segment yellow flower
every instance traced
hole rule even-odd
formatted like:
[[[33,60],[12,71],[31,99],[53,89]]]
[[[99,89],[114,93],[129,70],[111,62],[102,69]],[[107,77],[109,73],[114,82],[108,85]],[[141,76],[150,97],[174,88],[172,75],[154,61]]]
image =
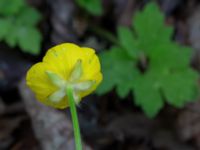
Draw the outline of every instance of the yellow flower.
[[[56,46],[47,51],[46,55],[44,56],[43,61],[38,63],[31,67],[26,76],[27,84],[30,88],[36,94],[36,98],[41,102],[47,105],[62,109],[68,107],[68,99],[66,95],[66,88],[69,86],[73,88],[73,92],[74,98],[77,104],[84,96],[89,94],[94,91],[101,81],[102,79],[101,69],[99,60],[93,49],[84,47],[80,47],[74,44],[70,43],[65,43]]]

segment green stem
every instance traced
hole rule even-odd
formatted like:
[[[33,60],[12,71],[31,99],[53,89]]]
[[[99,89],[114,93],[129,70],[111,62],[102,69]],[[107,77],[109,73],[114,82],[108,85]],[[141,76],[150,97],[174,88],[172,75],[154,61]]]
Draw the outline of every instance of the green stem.
[[[118,45],[119,47],[119,43],[117,38],[110,32],[102,28],[96,26],[92,26],[90,29],[91,31],[102,37],[110,42],[115,45]]]
[[[71,87],[67,87],[66,91],[67,93],[69,103],[72,119],[74,131],[74,135],[75,139],[76,150],[82,150],[81,138],[79,124],[77,112],[75,102],[73,95],[73,89]]]

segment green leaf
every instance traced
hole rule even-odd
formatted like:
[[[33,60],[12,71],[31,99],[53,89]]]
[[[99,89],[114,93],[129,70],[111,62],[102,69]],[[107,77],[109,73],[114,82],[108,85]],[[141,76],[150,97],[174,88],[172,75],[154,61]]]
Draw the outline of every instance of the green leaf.
[[[133,90],[134,92],[135,98],[135,102],[137,106],[141,106],[144,111],[147,115],[147,116],[151,118],[155,116],[160,110],[163,106],[164,104],[164,100],[162,99],[160,87],[160,83],[159,83],[157,75],[153,73],[149,73],[145,75],[141,75],[136,78],[133,84],[134,86]]]
[[[38,11],[35,9],[27,5],[24,0],[0,0],[0,40],[4,40],[10,47],[14,47],[18,46],[20,47],[22,51],[30,53],[35,55],[39,54],[40,50],[41,40],[41,35],[39,31],[35,27],[38,23],[41,17]]]
[[[132,31],[128,28],[124,27],[120,26],[122,27],[118,27],[118,34],[119,40],[121,44],[123,47],[132,58],[134,58],[138,56],[139,51],[140,50],[136,49],[137,41],[134,36]]]
[[[148,117],[154,117],[161,110],[165,103],[165,102],[178,108],[185,106],[187,102],[193,101],[196,97],[198,93],[197,81],[199,76],[195,71],[190,68],[191,49],[179,45],[172,41],[171,40],[173,28],[165,25],[164,20],[164,16],[160,13],[159,9],[155,3],[151,3],[146,6],[142,12],[138,12],[134,17],[132,26],[135,30],[134,31],[126,27],[118,27],[118,36],[121,47],[119,48],[111,48],[111,50],[103,52],[100,57],[101,58],[104,80],[98,91],[101,95],[115,88],[118,95],[122,98],[126,97],[131,90],[133,92],[135,104],[141,107]],[[143,70],[139,65],[137,64],[143,64]]]
[[[102,94],[107,92],[111,90],[114,86],[117,86],[117,91],[119,91],[119,93],[120,97],[124,98],[130,92],[130,88],[132,87],[134,79],[135,74],[137,74],[137,70],[134,70],[134,66],[135,64],[122,49],[117,47],[113,47],[110,51],[103,53],[100,56],[100,60],[102,63],[102,64],[104,79],[101,84],[97,90],[98,95],[99,94]]]
[[[11,47],[15,47],[17,44],[18,32],[17,27],[12,25],[10,28],[9,32],[5,35],[5,42]]]
[[[101,5],[101,0],[76,0],[77,4],[93,15],[98,16],[102,15],[103,11],[102,4]]]
[[[146,52],[151,62],[149,65],[154,68],[160,69],[164,69],[165,71],[170,69],[174,70],[179,69],[185,69],[187,65],[189,67],[191,55],[191,49],[184,47],[172,42],[169,43],[164,45],[158,43],[158,44],[154,46],[153,51],[150,51]],[[169,59],[169,58],[172,60],[171,62]],[[177,57],[180,56],[182,57]]]
[[[35,55],[39,54],[40,50],[41,35],[39,31],[34,28],[30,27],[23,28],[23,27],[18,29],[18,39],[19,45],[22,50],[22,51],[30,53]]]
[[[13,15],[19,12],[21,8],[25,5],[24,0],[0,0],[0,14],[7,16],[12,15]]]
[[[182,71],[184,72],[179,72],[164,76],[164,80],[162,80],[163,88],[162,87],[165,96],[168,103],[176,107],[182,107],[184,106],[186,102],[191,101],[191,98],[195,97],[195,96],[197,92],[197,84],[196,82],[198,78],[198,75],[192,70],[188,68],[189,69]]]
[[[159,9],[155,3],[151,3],[142,11],[144,12],[138,12],[133,18],[133,27],[136,31],[137,32],[136,34],[139,39],[143,39],[142,43],[141,44],[146,47],[149,46],[149,51],[151,47],[154,47],[154,44],[166,44],[166,43],[171,41],[172,32],[173,32],[172,28],[171,27],[167,27],[164,22],[164,15],[162,14],[161,13]],[[160,38],[157,37],[159,36]]]
[[[0,19],[0,41],[6,37],[6,36],[9,32],[12,26],[12,24],[9,19]]]
[[[24,8],[23,8],[18,16],[18,20],[17,18],[16,23],[19,24],[29,26],[36,26],[40,20],[41,19],[41,15],[40,14],[36,9],[30,7],[26,7]]]
[[[5,39],[8,45],[12,47],[14,47],[18,44],[22,50],[23,51],[35,55],[39,54],[40,50],[41,36],[40,32],[38,32],[38,30],[32,27],[31,27],[14,26],[11,28],[12,34],[8,34]]]

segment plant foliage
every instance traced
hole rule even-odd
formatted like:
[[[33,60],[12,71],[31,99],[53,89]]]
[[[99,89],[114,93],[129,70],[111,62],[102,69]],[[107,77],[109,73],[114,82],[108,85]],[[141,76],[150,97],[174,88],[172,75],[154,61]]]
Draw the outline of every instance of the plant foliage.
[[[131,91],[133,93],[135,102],[136,105],[142,107],[143,111],[150,117],[154,117],[164,105],[165,102],[179,108],[184,106],[188,102],[195,98],[197,91],[197,82],[198,74],[190,68],[190,63],[191,51],[189,48],[183,47],[174,42],[171,41],[173,31],[172,27],[167,27],[164,23],[164,16],[160,13],[159,9],[155,3],[150,3],[143,11],[136,14],[132,21],[132,28],[122,27],[118,27],[118,35],[120,46],[114,46],[108,51],[102,52],[100,56],[101,59],[104,78],[103,82],[98,89],[98,94],[103,94],[116,88],[116,91],[121,98],[125,98]]]
[[[33,54],[38,54],[40,51],[41,35],[39,31],[37,30],[36,26],[39,21],[41,17],[38,11],[35,9],[27,5],[24,0],[0,0],[0,41],[4,40],[10,47],[14,47],[18,45],[24,52],[27,52]]]
[[[93,15],[98,16],[102,14],[103,12],[102,3],[101,5],[101,0],[76,0],[77,4],[81,7],[85,9],[87,11]]]

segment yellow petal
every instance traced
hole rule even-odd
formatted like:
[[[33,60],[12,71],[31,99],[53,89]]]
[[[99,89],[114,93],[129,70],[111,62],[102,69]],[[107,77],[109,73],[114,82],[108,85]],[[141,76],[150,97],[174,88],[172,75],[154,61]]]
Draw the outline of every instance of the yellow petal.
[[[27,84],[30,88],[31,90],[35,92],[36,96],[37,99],[41,102],[47,105],[56,107],[57,108],[64,108],[68,106],[67,100],[66,99],[61,101],[58,103],[53,103],[47,98],[58,89],[54,86],[49,79],[46,73],[46,70],[51,70],[50,66],[44,63],[40,62],[31,67],[27,74],[26,78]]]
[[[92,88],[91,88],[88,90],[87,91],[78,93],[80,96],[82,98],[92,93],[97,87],[100,83],[102,81],[103,77],[101,72],[99,72],[92,77],[93,81],[95,81],[95,83]]]
[[[83,75],[81,79],[81,80],[85,81],[83,80],[92,80],[94,79],[95,81],[95,75],[99,73],[100,73],[100,63],[98,58],[97,55],[96,55],[94,50],[90,48],[82,48],[84,56],[83,57]]]
[[[54,102],[49,100],[49,96],[56,92],[58,89],[55,84],[53,84],[49,78],[46,73],[48,71],[53,73],[57,75],[62,79],[68,82],[73,69],[78,60],[81,60],[82,64],[82,73],[80,78],[75,82],[94,81],[95,81],[95,84],[90,88],[86,91],[82,91],[79,93],[77,93],[81,98],[89,94],[94,91],[101,81],[102,79],[101,69],[99,60],[93,49],[89,48],[81,48],[78,46],[74,44],[69,43],[65,43],[54,47],[49,50],[48,51],[43,59],[43,62],[38,63],[36,64],[28,71],[26,79],[27,80],[27,84],[36,95],[36,98],[41,102],[47,105],[52,106],[58,108],[66,108],[68,105],[68,101],[66,96],[58,102]]]
[[[61,44],[54,47],[49,50],[48,51],[44,58],[43,57],[43,62],[47,63],[49,65],[54,69],[54,73],[56,73],[60,75],[62,77],[67,80],[68,79],[71,72],[77,60],[81,58],[83,53],[81,52],[81,48],[74,44],[68,43],[63,43],[65,44]]]
[[[80,82],[89,81],[95,81],[95,83],[92,88],[91,87],[88,91],[82,92],[79,93],[79,94],[81,98],[86,96],[93,92],[97,87],[102,80],[102,75],[100,71],[101,69],[99,60],[93,49],[85,47],[81,48],[82,51],[81,52],[83,53],[81,58],[83,67],[83,74],[81,78],[80,77]]]

